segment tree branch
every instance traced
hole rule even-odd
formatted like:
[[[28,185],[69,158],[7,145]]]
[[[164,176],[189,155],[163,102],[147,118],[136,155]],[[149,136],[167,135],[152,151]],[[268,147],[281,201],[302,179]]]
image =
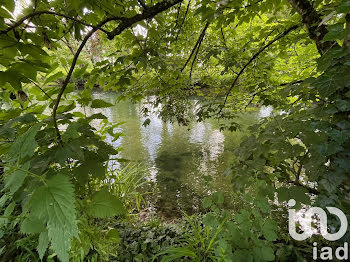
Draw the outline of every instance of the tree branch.
[[[0,35],[3,34],[5,34],[18,27],[28,19],[33,18],[31,17],[39,16],[43,14],[48,14],[56,16],[64,17],[65,18],[93,28],[97,30],[100,30],[107,34],[108,32],[100,27],[92,25],[70,16],[64,14],[58,13],[51,11],[37,11],[32,13],[31,13],[23,17],[15,23],[7,28],[7,29],[0,31]],[[113,21],[114,20],[120,20],[123,18],[119,17],[114,17]]]
[[[58,94],[53,110],[52,116],[54,125],[59,143],[63,146],[63,144],[57,122],[57,111],[61,99],[72,75],[77,61],[80,54],[87,42],[90,37],[98,30],[109,21],[118,20],[118,19],[122,21],[112,32],[107,32],[107,37],[111,40],[133,24],[146,19],[152,18],[159,13],[166,10],[171,7],[184,0],[165,0],[158,3],[152,7],[150,7],[142,13],[129,18],[124,18],[110,17],[102,21],[97,25],[92,27],[92,28],[87,34],[84,38],[80,45],[75,54],[69,71],[66,77]]]
[[[179,29],[176,35],[175,40],[176,42],[178,38],[178,37],[183,26],[186,18],[187,17],[187,13],[188,13],[191,2],[191,0],[189,0],[187,5],[183,20],[182,21]]]
[[[129,18],[122,18],[121,20],[122,22],[111,32],[107,33],[107,38],[111,40],[125,30],[134,24],[143,20],[152,18],[158,14],[183,1],[184,0],[165,0],[163,1],[158,3],[153,6],[149,7],[146,9],[140,14],[135,15]]]
[[[198,47],[199,49],[199,46],[201,43],[205,35],[205,33],[209,25],[209,22],[207,22],[202,30],[202,31],[191,52],[190,55],[183,66],[180,70],[182,73],[183,71],[186,67],[193,55],[197,48]]]
[[[237,75],[228,91],[226,93],[225,97],[224,102],[221,106],[220,111],[219,109],[219,114],[221,113],[227,102],[227,100],[232,90],[236,84],[239,78],[244,72],[247,67],[266,49],[274,43],[288,34],[299,27],[299,25],[295,25],[287,29],[282,33],[272,40],[267,44],[263,47],[256,53],[251,58],[241,69]]]
[[[337,42],[333,41],[322,41],[324,37],[328,32],[325,24],[321,24],[322,20],[321,17],[314,8],[308,0],[288,0],[288,1],[299,15],[302,17],[302,21],[306,26],[308,30],[310,38],[315,41],[318,51],[322,55],[328,51],[328,50],[334,46],[338,46]]]
[[[175,29],[177,27],[178,23],[179,16],[181,9],[182,1],[178,7],[178,8],[176,16]]]
[[[57,119],[57,111],[60,101],[65,90],[73,73],[76,63],[81,52],[90,37],[102,26],[113,19],[114,18],[107,18],[96,26],[93,27],[87,34],[80,45],[75,54],[69,71],[63,83],[59,93],[58,94],[55,104],[53,108],[53,114],[52,112],[53,121],[56,132],[59,142],[61,145],[63,144],[61,138],[60,132],[58,128]]]
[[[53,100],[40,86],[36,83],[34,81],[30,80],[33,84],[41,90],[52,102]]]

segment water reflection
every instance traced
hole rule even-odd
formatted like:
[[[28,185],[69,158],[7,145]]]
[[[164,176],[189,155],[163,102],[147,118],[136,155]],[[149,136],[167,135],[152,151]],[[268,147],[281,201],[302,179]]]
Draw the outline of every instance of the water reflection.
[[[116,130],[125,134],[113,143],[111,139],[108,140],[116,146],[124,148],[119,157],[145,163],[148,169],[147,177],[154,182],[156,192],[150,199],[151,203],[158,212],[171,217],[175,216],[183,210],[190,214],[200,207],[203,196],[211,191],[220,190],[228,191],[230,187],[229,178],[223,175],[232,151],[238,145],[243,134],[238,132],[220,132],[218,123],[214,121],[209,121],[198,123],[192,123],[186,127],[173,123],[168,122],[164,123],[158,116],[156,111],[151,113],[148,117],[151,121],[148,126],[142,126],[146,118],[140,115],[142,104],[135,104],[125,101],[120,101],[113,107],[101,110],[88,108],[85,109],[87,114],[102,112],[106,115],[111,123],[125,122]],[[94,98],[103,99],[110,102],[114,102],[117,94],[111,93],[94,93]],[[215,182],[209,184],[204,178],[208,176],[213,177]],[[94,126],[99,124],[95,121]]]

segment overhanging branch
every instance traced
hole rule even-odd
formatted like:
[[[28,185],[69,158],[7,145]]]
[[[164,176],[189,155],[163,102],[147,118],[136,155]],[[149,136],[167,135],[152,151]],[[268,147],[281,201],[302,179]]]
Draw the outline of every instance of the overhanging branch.
[[[129,18],[121,18],[111,17],[106,19],[102,21],[97,25],[92,27],[92,28],[87,34],[84,38],[80,45],[75,54],[69,71],[66,77],[58,94],[53,110],[52,116],[54,125],[59,143],[63,146],[63,144],[57,122],[57,111],[61,99],[72,75],[77,61],[80,54],[87,42],[90,37],[98,30],[104,25],[110,21],[116,20],[118,19],[122,21],[112,32],[107,32],[107,37],[111,40],[117,35],[118,35],[126,29],[133,25],[133,24],[143,20],[152,18],[159,13],[166,10],[180,2],[184,0],[165,0],[160,2],[153,6],[146,9],[141,13]]]
[[[52,112],[53,121],[57,136],[60,144],[62,145],[62,142],[60,133],[57,122],[57,111],[60,101],[65,90],[73,73],[76,63],[80,54],[88,40],[99,28],[108,22],[114,19],[110,18],[107,18],[96,26],[91,29],[84,38],[76,52],[73,58],[72,65],[71,63],[70,69],[66,77],[58,94],[55,104],[53,108],[53,114]]]
[[[78,19],[64,14],[51,11],[37,11],[32,13],[31,13],[23,17],[12,25],[7,28],[7,29],[0,31],[0,35],[3,34],[5,34],[18,27],[22,24],[27,20],[33,17],[38,16],[45,14],[46,14],[63,17],[70,20],[77,22],[86,26],[92,27],[94,29],[104,31],[102,32],[107,33],[109,32],[105,30],[100,27],[92,25]],[[113,17],[113,20],[120,20],[123,18],[119,17]]]
[[[107,35],[108,39],[112,40],[114,37],[118,35],[126,29],[130,27],[134,24],[143,20],[152,18],[158,14],[183,1],[184,0],[165,0],[163,1],[158,3],[153,6],[149,7],[146,9],[140,14],[138,14],[129,18],[123,18],[120,23],[113,31],[108,33]]]
[[[190,55],[183,66],[180,70],[182,73],[183,71],[184,70],[191,59],[196,50],[198,50],[205,35],[207,29],[209,25],[209,22],[207,22],[202,30],[200,35],[197,40],[190,54]]]
[[[244,72],[247,67],[266,49],[272,45],[274,43],[288,34],[299,27],[299,25],[295,25],[287,29],[279,35],[272,40],[251,57],[249,61],[243,66],[235,78],[232,84],[229,89],[226,93],[225,97],[224,102],[221,106],[219,113],[221,113],[227,102],[228,98],[230,94],[237,82],[239,78]]]

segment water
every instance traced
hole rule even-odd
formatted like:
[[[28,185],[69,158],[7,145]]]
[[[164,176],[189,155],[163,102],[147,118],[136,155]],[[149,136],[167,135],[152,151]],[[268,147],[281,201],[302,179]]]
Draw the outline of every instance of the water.
[[[203,197],[217,190],[231,192],[230,176],[224,174],[229,166],[229,161],[233,156],[232,152],[239,144],[243,136],[241,132],[220,131],[218,121],[210,120],[198,123],[194,122],[187,126],[181,126],[176,123],[164,122],[159,118],[157,112],[153,112],[147,117],[141,115],[143,103],[136,104],[126,101],[120,101],[113,107],[101,110],[88,108],[84,109],[87,114],[101,112],[106,115],[111,123],[125,122],[117,129],[125,135],[112,143],[117,147],[122,147],[123,149],[119,156],[132,161],[144,163],[146,167],[146,178],[152,182],[154,194],[148,197],[150,205],[159,214],[165,217],[177,217],[184,211],[190,214],[200,210]],[[92,97],[114,103],[117,97],[115,93],[94,93]],[[258,118],[253,114],[246,114],[240,121],[253,122]],[[146,128],[143,124],[146,118],[152,120]]]

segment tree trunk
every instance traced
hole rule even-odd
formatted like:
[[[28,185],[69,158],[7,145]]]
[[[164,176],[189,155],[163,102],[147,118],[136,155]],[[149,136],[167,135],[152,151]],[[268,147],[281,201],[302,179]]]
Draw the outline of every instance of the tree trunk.
[[[322,21],[321,17],[310,3],[308,0],[288,0],[288,1],[299,15],[302,17],[302,21],[306,26],[308,30],[310,38],[315,41],[318,51],[322,55],[326,53],[330,49],[334,46],[339,45],[334,41],[322,41],[322,40],[328,31],[325,24],[319,25]]]

